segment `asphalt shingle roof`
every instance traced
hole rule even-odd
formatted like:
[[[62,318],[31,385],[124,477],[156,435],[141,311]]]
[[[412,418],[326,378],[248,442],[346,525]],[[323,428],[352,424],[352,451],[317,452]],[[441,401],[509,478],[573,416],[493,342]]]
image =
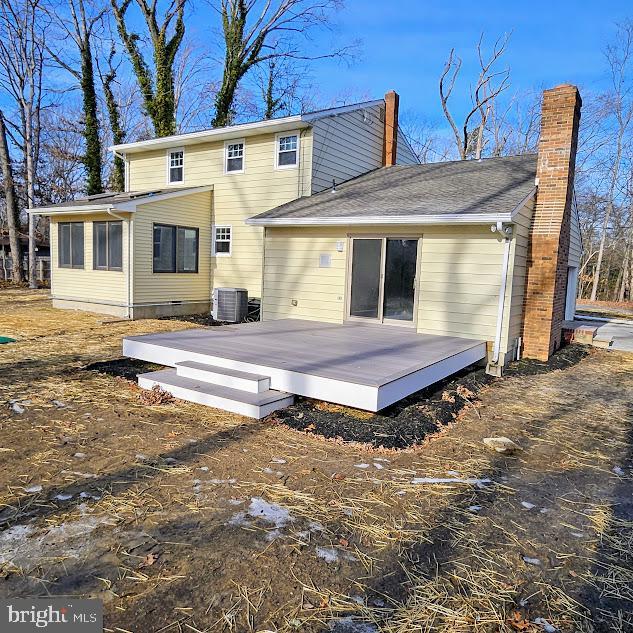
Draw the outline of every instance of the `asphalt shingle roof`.
[[[536,153],[518,156],[414,165],[396,166],[381,168],[336,186],[335,192],[328,190],[312,196],[300,198],[255,216],[255,221],[283,220],[289,223],[293,220],[326,219],[375,217],[388,218],[445,215],[509,214],[534,190],[536,170]]]

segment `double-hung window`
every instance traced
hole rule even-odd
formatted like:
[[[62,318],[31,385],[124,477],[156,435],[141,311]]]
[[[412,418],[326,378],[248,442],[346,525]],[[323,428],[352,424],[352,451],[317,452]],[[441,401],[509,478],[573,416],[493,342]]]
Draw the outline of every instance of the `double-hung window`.
[[[231,226],[215,226],[213,234],[213,255],[220,256],[231,256],[231,246],[232,230]]]
[[[184,149],[180,148],[168,150],[167,158],[168,162],[168,183],[171,184],[184,183]]]
[[[154,224],[153,233],[153,273],[198,273],[199,238],[199,228],[159,224]]]
[[[297,134],[293,134],[289,135],[277,135],[276,160],[276,167],[280,169],[287,168],[296,167],[298,163],[298,149],[299,143]]]
[[[60,268],[71,268],[84,269],[84,222],[60,222],[58,225],[58,264]]]
[[[99,270],[109,270],[122,271],[122,221],[101,221],[99,222],[93,222],[93,268]]]
[[[244,171],[244,163],[245,143],[242,139],[238,141],[228,141],[225,145],[225,171],[228,173],[240,173]]]

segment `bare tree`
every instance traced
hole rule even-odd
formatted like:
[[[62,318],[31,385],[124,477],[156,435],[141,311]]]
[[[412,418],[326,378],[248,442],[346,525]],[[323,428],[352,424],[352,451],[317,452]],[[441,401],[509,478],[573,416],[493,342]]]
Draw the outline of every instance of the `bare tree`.
[[[470,90],[471,106],[459,126],[449,108],[449,101],[455,87],[463,62],[455,53],[455,49],[451,49],[439,81],[439,93],[443,112],[452,130],[459,156],[463,160],[470,157],[481,158],[485,143],[485,129],[495,101],[499,95],[509,87],[509,79],[510,73],[508,68],[496,72],[495,66],[504,53],[508,43],[509,35],[498,38],[490,55],[486,57],[483,51],[483,33],[477,45],[477,54],[480,67],[479,75]]]
[[[114,90],[114,86],[117,80],[117,67],[114,63],[116,52],[113,42],[110,51],[106,61],[107,67],[105,74],[99,69],[103,90],[113,144],[120,144],[124,142],[126,135],[121,122],[121,115],[118,102]],[[110,188],[114,191],[123,191],[125,187],[125,165],[123,159],[119,156],[115,154],[113,168],[109,180]]]
[[[310,60],[341,57],[351,53],[352,47],[346,47],[323,54],[310,55],[305,49],[305,42],[315,28],[325,27],[330,23],[332,14],[341,7],[341,0],[268,0],[261,4],[254,0],[219,0],[219,9],[222,25],[225,49],[222,81],[215,99],[215,115],[211,124],[216,128],[229,125],[234,117],[233,106],[237,89],[242,79],[251,69],[264,62],[282,59]]]
[[[102,151],[100,139],[100,127],[97,104],[98,101],[94,75],[93,40],[95,29],[101,22],[106,10],[101,4],[101,0],[67,0],[68,13],[60,11],[59,5],[53,5],[49,10],[62,34],[60,51],[55,51],[51,46],[47,46],[48,51],[56,62],[74,78],[81,89],[83,106],[82,129],[85,145],[83,161],[86,169],[86,194],[91,195],[103,192],[102,175]],[[68,58],[62,51],[67,51],[66,40],[74,42],[78,55],[78,59]]]
[[[159,18],[158,0],[135,0],[144,19],[150,38],[152,48],[153,70],[144,57],[139,46],[140,35],[129,31],[126,16],[132,0],[111,0],[119,34],[126,48],[143,97],[144,107],[153,124],[155,134],[160,137],[174,134],[176,130],[176,106],[174,92],[174,64],[185,33],[184,11],[186,0],[170,0],[162,18]]]
[[[19,237],[19,208],[14,184],[13,171],[3,114],[0,109],[0,167],[2,171],[8,230],[9,234],[9,243],[11,251],[13,265],[12,268],[12,278],[15,283],[21,283],[23,280],[22,267],[22,254],[21,245]]]
[[[624,148],[625,139],[629,130],[633,116],[632,85],[629,78],[631,58],[633,51],[633,22],[628,22],[618,26],[617,44],[607,46],[606,57],[610,72],[611,90],[605,97],[605,106],[609,115],[615,122],[614,132],[612,138],[613,152],[610,158],[610,174],[606,202],[606,209],[603,220],[596,264],[594,271],[591,295],[591,300],[597,300],[600,278],[609,224],[614,208],[614,201],[621,172],[621,164]]]
[[[7,132],[22,154],[24,166],[26,200],[28,209],[35,207],[35,190],[39,162],[42,100],[43,96],[42,86],[44,61],[43,33],[45,26],[39,0],[0,0],[0,85],[12,99],[18,114],[15,122],[5,118]],[[37,287],[35,255],[36,228],[35,217],[29,213],[29,285],[33,288]]]

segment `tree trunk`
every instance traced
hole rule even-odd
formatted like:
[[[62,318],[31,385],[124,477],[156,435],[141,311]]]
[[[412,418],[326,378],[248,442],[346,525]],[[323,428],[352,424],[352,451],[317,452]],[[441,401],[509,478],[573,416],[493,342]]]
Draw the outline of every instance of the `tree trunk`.
[[[87,195],[95,195],[103,192],[102,179],[102,160],[101,143],[99,135],[99,122],[97,112],[97,99],[94,78],[94,71],[91,47],[88,35],[86,35],[81,51],[81,87],[83,99],[84,128],[83,133],[85,141],[85,152],[83,161],[87,171],[86,186]]]
[[[121,126],[120,119],[120,114],[117,102],[112,89],[112,85],[116,76],[113,69],[103,78],[103,87],[106,104],[113,141],[115,145],[123,143],[125,139],[125,133]],[[122,158],[115,154],[114,161],[114,165],[110,180],[110,186],[113,191],[124,191],[125,187],[125,164]]]
[[[0,165],[3,175],[3,184],[5,196],[9,242],[13,261],[12,278],[15,283],[22,283],[23,279],[22,268],[22,251],[19,236],[19,212],[13,177],[13,172],[8,145],[3,113],[0,110]]]

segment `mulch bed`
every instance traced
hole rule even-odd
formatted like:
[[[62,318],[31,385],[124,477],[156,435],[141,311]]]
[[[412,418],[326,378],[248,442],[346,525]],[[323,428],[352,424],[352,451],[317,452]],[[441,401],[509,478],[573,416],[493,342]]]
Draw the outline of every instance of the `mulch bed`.
[[[437,432],[455,420],[465,407],[476,407],[479,402],[479,392],[493,381],[515,376],[537,375],[556,370],[563,370],[577,363],[590,353],[590,347],[574,344],[562,348],[546,362],[527,359],[511,363],[504,372],[504,378],[498,379],[486,374],[482,367],[472,366],[444,380],[413,394],[376,414],[348,407],[306,398],[297,397],[295,405],[274,413],[269,420],[275,423],[285,425],[296,430],[347,442],[362,443],[374,448],[403,449],[421,444],[426,437]],[[138,374],[160,370],[162,366],[134,359],[122,358],[89,364],[84,368],[135,382]]]
[[[521,360],[510,364],[501,379],[487,375],[483,368],[472,366],[449,378],[413,394],[376,414],[305,398],[301,398],[292,406],[275,413],[273,421],[297,430],[322,436],[326,438],[367,444],[373,448],[402,449],[421,444],[428,435],[435,433],[454,421],[465,407],[477,406],[479,401],[478,393],[487,385],[494,381],[514,376],[536,375],[556,370],[563,370],[577,363],[590,353],[588,346],[570,345],[561,349],[546,362],[531,360]]]

